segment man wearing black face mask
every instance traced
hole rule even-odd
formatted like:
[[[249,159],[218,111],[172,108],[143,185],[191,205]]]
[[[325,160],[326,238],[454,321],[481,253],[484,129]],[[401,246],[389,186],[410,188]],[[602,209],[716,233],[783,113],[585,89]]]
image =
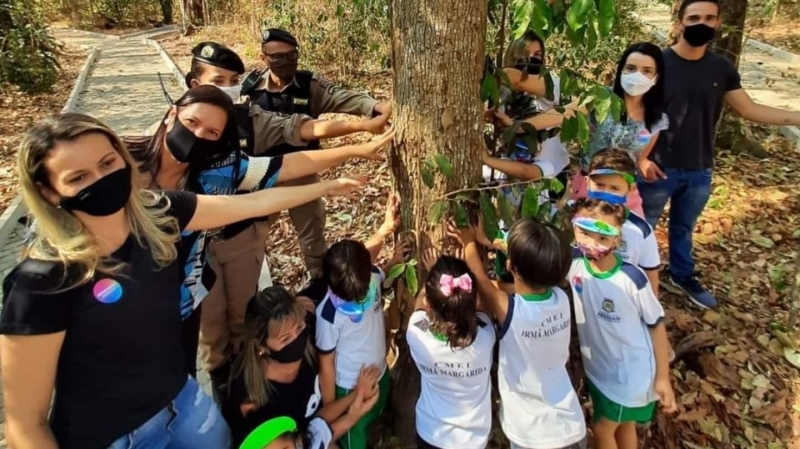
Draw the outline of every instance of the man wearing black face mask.
[[[683,33],[678,43],[664,51],[665,101],[671,128],[662,132],[653,151],[641,153],[638,163],[639,175],[637,183],[647,221],[655,228],[668,200],[671,206],[669,221],[669,271],[672,284],[685,293],[693,303],[702,308],[713,308],[718,304],[713,295],[704,289],[698,281],[692,254],[692,231],[710,196],[715,128],[725,102],[744,119],[762,124],[785,125],[800,125],[800,112],[791,112],[755,103],[742,87],[735,67],[725,58],[707,49],[720,25],[718,0],[684,0],[679,9],[677,27]]]
[[[297,39],[287,31],[273,28],[265,31],[262,37],[261,60],[267,65],[265,70],[251,73],[243,83],[242,95],[249,97],[250,102],[259,106],[265,111],[286,114],[303,114],[316,119],[323,113],[340,113],[375,117],[391,115],[391,103],[378,101],[368,95],[339,88],[312,72],[298,69],[299,49]],[[305,257],[306,268],[313,274],[319,274],[322,257],[327,249],[324,237],[325,214],[324,201],[314,201],[288,212],[298,233],[301,250]],[[264,155],[275,156],[290,153],[298,150],[319,148],[319,140],[308,142],[305,149],[286,144],[269,149]],[[286,185],[302,185],[318,182],[318,175],[311,175]]]

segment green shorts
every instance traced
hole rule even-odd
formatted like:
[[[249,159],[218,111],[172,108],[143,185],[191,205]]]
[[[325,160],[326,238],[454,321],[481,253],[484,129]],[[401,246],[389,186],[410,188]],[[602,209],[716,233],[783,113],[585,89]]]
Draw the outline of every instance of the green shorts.
[[[656,405],[656,401],[647,405],[633,408],[624,406],[615,402],[608,398],[594,386],[592,382],[587,379],[587,386],[593,406],[593,422],[598,422],[601,417],[613,422],[622,423],[630,422],[643,423],[650,422],[653,418]]]
[[[338,442],[342,449],[366,449],[369,445],[369,434],[370,424],[380,416],[384,409],[387,403],[390,390],[390,375],[388,367],[379,381],[379,399],[375,406],[352,427]],[[342,388],[336,385],[335,392],[336,399],[342,398],[353,390]]]

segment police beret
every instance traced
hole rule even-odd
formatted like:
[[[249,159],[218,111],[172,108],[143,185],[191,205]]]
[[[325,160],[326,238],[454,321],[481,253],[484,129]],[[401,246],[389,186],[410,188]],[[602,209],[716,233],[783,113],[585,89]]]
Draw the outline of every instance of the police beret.
[[[192,49],[193,58],[201,62],[240,74],[245,73],[245,67],[241,58],[232,50],[220,44],[212,42],[202,42]]]
[[[285,30],[276,28],[270,28],[265,31],[262,36],[262,44],[274,41],[283,42],[297,47],[298,43],[296,39],[292,34]]]

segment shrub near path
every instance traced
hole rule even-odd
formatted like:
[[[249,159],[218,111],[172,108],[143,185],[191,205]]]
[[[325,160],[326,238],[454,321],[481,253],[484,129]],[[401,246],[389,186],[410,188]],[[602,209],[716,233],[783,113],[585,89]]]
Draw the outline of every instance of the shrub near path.
[[[4,119],[0,121],[0,215],[18,194],[16,167],[16,153],[20,135],[36,121],[46,116],[59,113],[63,107],[71,91],[77,76],[87,56],[87,52],[76,47],[66,46],[63,54],[60,58],[61,70],[57,82],[53,87],[53,92],[31,95],[20,92],[16,87],[5,85],[0,86],[0,116]]]
[[[786,322],[795,257],[800,247],[800,200],[796,192],[800,181],[800,159],[792,144],[771,131],[757,130],[758,138],[764,142],[770,158],[761,160],[720,151],[715,168],[713,194],[695,230],[695,255],[705,283],[709,285],[720,300],[719,310],[702,312],[690,306],[684,298],[662,290],[662,300],[667,311],[667,327],[679,357],[671,370],[681,411],[669,419],[659,415],[650,432],[649,448],[741,448],[776,449],[790,446],[800,432],[800,398],[794,381],[799,372],[784,359],[777,341],[769,332],[770,322]],[[381,220],[383,192],[391,186],[387,165],[373,162],[360,162],[328,171],[322,175],[327,178],[347,172],[368,174],[372,180],[359,200],[337,199],[328,202],[327,241],[332,242],[345,238],[365,239]],[[284,214],[272,236],[270,256],[273,279],[290,287],[302,285],[302,261],[294,231]],[[209,29],[192,38],[169,39],[161,42],[182,70],[187,70],[191,59],[189,51],[194,43],[233,33],[229,30]],[[367,87],[380,98],[390,98],[391,79],[383,73],[369,78],[348,80],[350,85],[366,82]],[[257,42],[225,42],[242,54],[254,54]],[[663,260],[667,260],[667,239],[662,226],[657,231]],[[325,145],[339,144],[357,138],[347,137]],[[245,61],[249,69],[258,64],[252,57]],[[336,73],[335,69],[322,67],[322,73]]]

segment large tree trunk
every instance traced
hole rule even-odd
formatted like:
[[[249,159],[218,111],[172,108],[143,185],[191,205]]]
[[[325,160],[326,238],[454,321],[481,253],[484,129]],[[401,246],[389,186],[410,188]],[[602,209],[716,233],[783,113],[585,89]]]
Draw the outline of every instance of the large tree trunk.
[[[737,67],[742,50],[748,0],[720,0],[719,4],[721,13],[721,20],[724,25],[725,33],[720,38],[715,41],[714,50],[728,59]]]
[[[393,53],[396,145],[390,153],[390,163],[397,189],[402,199],[402,224],[404,230],[413,230],[417,237],[415,257],[419,260],[423,251],[433,245],[441,248],[444,232],[441,223],[431,224],[426,217],[435,199],[448,192],[477,184],[480,176],[483,121],[483,106],[480,99],[480,81],[484,65],[487,22],[487,2],[483,0],[392,0]],[[392,367],[393,388],[391,405],[393,412],[395,433],[404,447],[413,446],[415,438],[414,406],[419,394],[419,375],[405,344],[405,328],[413,308],[414,297],[402,293],[395,301],[401,316],[396,342],[399,355]],[[433,190],[424,185],[420,171],[424,159],[440,153],[449,158],[454,168],[452,178],[439,177]],[[420,286],[426,273],[420,273]]]
[[[714,43],[714,51],[730,60],[734,66],[738,68],[744,42],[744,34],[748,0],[720,0],[721,18],[725,32]],[[746,152],[758,157],[768,157],[767,153],[760,142],[753,136],[746,123],[726,106],[721,120],[718,125],[717,146],[724,149],[730,149],[736,152]]]
[[[680,37],[680,34],[673,21],[673,25],[670,28],[667,35],[667,41],[669,45],[675,45],[678,41]],[[671,12],[673,20],[674,21],[677,21],[678,16],[679,8],[683,0],[672,0],[672,5]]]
[[[184,5],[184,10],[187,16],[189,22],[195,25],[205,25],[204,20],[204,15],[203,0],[182,0]]]

